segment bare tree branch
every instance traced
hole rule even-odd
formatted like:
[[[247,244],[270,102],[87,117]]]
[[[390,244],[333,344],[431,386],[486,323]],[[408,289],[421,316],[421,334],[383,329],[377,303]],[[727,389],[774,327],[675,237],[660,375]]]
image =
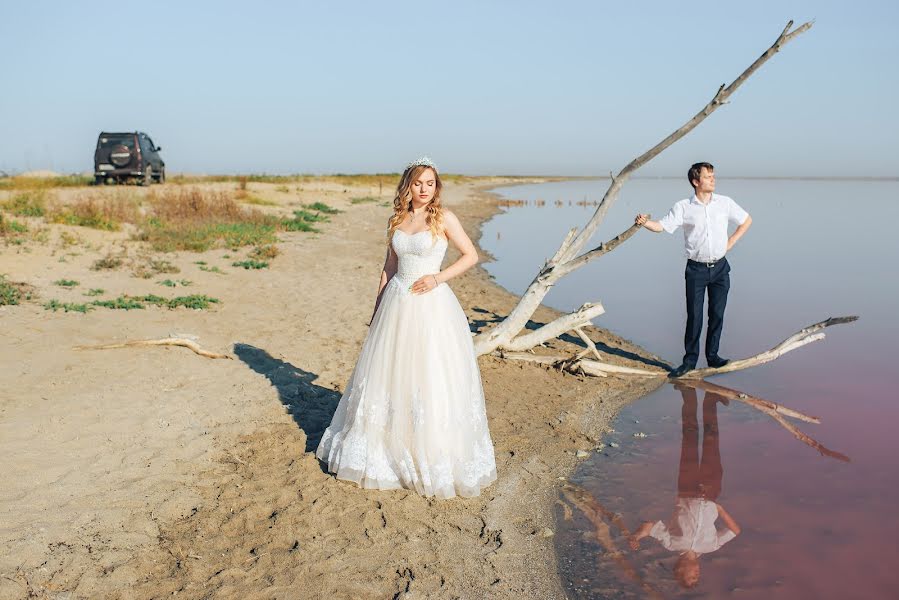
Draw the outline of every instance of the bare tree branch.
[[[804,328],[789,337],[776,346],[769,350],[748,358],[732,361],[720,368],[708,368],[695,369],[684,374],[680,379],[702,378],[715,374],[737,371],[760,365],[772,361],[789,352],[805,345],[826,338],[823,330],[829,326],[853,322],[857,320],[859,316],[846,316],[828,319]]]
[[[504,348],[514,351],[526,350],[559,336],[568,331],[589,324],[590,320],[597,317],[605,312],[604,307],[599,303],[584,303],[577,311],[562,316],[532,332],[519,336],[504,344]]]

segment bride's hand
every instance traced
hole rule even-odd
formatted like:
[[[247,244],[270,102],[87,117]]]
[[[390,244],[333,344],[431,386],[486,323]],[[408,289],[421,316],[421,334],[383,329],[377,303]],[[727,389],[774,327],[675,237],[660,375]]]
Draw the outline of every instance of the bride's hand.
[[[421,294],[429,292],[437,287],[438,283],[436,275],[433,274],[429,275],[425,275],[414,282],[410,289],[415,294]]]

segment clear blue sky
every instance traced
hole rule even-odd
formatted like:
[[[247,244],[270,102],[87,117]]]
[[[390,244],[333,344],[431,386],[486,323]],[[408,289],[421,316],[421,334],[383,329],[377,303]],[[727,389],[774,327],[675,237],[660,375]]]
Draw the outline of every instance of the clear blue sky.
[[[144,130],[161,146],[170,173],[315,173],[396,171],[421,154],[429,154],[446,172],[601,175],[619,168],[679,126],[768,47],[788,20],[816,20],[815,26],[784,49],[696,131],[644,168],[645,175],[681,175],[686,164],[703,159],[716,163],[720,174],[899,176],[899,3],[892,0],[715,2],[356,2],[256,2],[155,0],[149,3],[0,0],[0,171],[51,169],[62,172],[90,171],[97,134],[102,130]]]

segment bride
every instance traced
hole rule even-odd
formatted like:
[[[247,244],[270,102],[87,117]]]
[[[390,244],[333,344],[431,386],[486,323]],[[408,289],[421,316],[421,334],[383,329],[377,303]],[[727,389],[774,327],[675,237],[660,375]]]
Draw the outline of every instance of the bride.
[[[495,457],[487,422],[483,392],[467,318],[446,282],[471,268],[478,260],[475,248],[454,214],[441,206],[441,181],[436,166],[426,157],[407,165],[398,185],[387,233],[388,249],[370,327],[351,378],[315,454],[337,478],[355,482],[365,488],[386,489],[407,488],[429,497],[475,496],[496,479]],[[450,267],[439,270],[450,240],[462,254]]]

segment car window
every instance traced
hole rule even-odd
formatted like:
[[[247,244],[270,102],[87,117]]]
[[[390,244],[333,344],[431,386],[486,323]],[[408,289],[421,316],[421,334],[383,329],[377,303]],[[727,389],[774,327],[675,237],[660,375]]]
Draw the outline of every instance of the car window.
[[[102,136],[99,140],[99,148],[109,148],[120,145],[124,145],[132,151],[135,147],[133,135],[123,135],[119,136]]]
[[[152,140],[148,137],[147,138],[147,142],[151,151],[154,150],[155,150],[156,147]]]

